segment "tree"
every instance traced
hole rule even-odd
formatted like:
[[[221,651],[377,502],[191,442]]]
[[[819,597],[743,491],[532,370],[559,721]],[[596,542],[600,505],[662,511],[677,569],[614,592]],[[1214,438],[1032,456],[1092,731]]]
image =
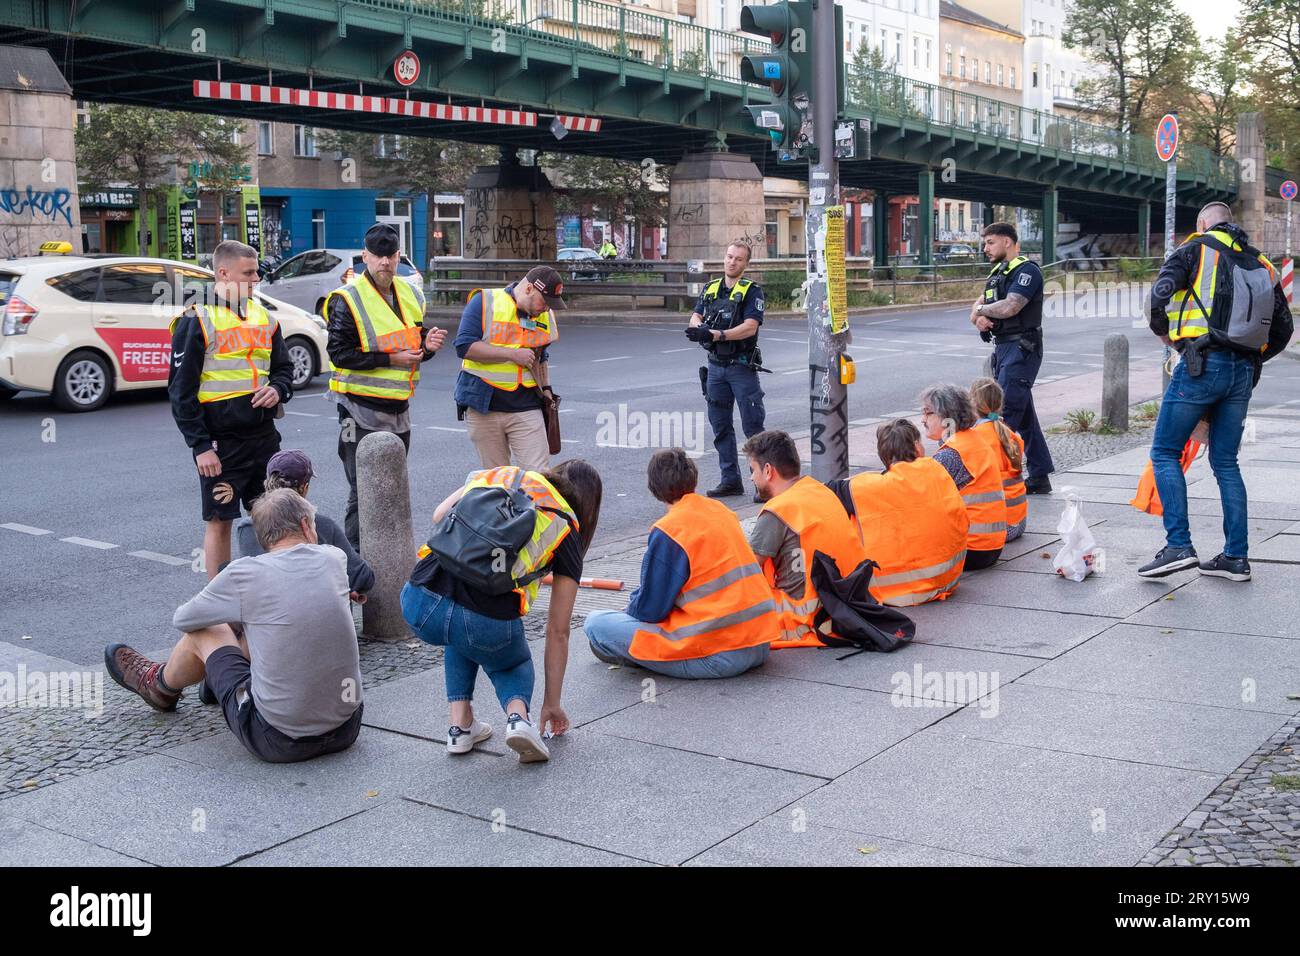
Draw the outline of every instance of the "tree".
[[[1270,163],[1289,168],[1300,166],[1300,0],[1242,0],[1237,31],[1257,105],[1265,114],[1267,143]]]
[[[541,165],[552,171],[561,190],[556,199],[556,212],[562,214],[578,213],[583,204],[590,204],[600,210],[611,222],[633,222],[633,235],[638,235],[641,224],[661,225],[665,220],[668,212],[669,198],[667,168],[647,161],[640,163],[614,159],[563,154],[545,154],[540,158]]]
[[[1113,117],[1118,131],[1135,131],[1147,121],[1153,122],[1166,110],[1188,100],[1189,76],[1199,40],[1192,19],[1165,0],[1077,0],[1069,13],[1064,30],[1067,44],[1083,51],[1101,70],[1077,86],[1078,96],[1092,108]]]
[[[853,53],[852,58],[846,69],[846,101],[851,104],[868,108],[885,106],[901,115],[920,115],[915,105],[908,101],[906,94],[906,79],[898,74],[896,62],[886,57],[882,49],[873,47],[864,39]]]
[[[185,113],[144,107],[90,104],[87,122],[76,127],[76,153],[81,177],[92,190],[117,182],[128,182],[137,189],[139,200],[139,247],[142,255],[148,251],[148,217],[150,201],[159,202],[160,197],[153,195],[169,181],[176,165],[197,161],[210,163],[217,175],[205,178],[205,184],[221,193],[238,187],[228,168],[247,162],[248,148],[231,141],[238,122],[210,115]]]
[[[475,167],[494,162],[498,153],[494,147],[408,135],[400,136],[384,135],[381,155],[379,134],[321,129],[317,135],[318,149],[340,153],[343,157],[355,159],[377,183],[407,195],[427,194],[430,200],[438,193],[462,193]]]
[[[1190,139],[1206,146],[1217,156],[1228,155],[1235,141],[1236,116],[1244,104],[1242,88],[1242,58],[1240,42],[1230,32],[1222,45],[1197,61],[1193,74],[1193,90],[1181,115],[1185,118]]]

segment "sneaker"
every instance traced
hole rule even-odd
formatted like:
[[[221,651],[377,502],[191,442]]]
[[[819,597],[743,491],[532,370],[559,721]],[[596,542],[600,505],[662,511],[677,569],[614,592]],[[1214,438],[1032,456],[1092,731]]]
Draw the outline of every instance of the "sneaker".
[[[107,646],[104,653],[105,665],[109,676],[121,686],[137,694],[154,708],[163,711],[174,711],[181,694],[177,692],[166,692],[157,685],[157,676],[162,667],[161,663],[153,662],[125,644],[118,643]]]
[[[738,483],[736,484],[721,484],[707,491],[706,496],[712,498],[739,496],[744,494],[744,486]]]
[[[202,704],[207,705],[216,705],[218,700],[215,694],[211,689],[205,677],[200,683],[198,687],[198,695]]]
[[[1148,563],[1138,569],[1138,575],[1149,578],[1158,578],[1198,565],[1198,557],[1193,547],[1179,548],[1165,547]]]
[[[1247,558],[1230,558],[1221,553],[1213,559],[1199,564],[1200,574],[1220,577],[1239,582],[1249,581],[1251,577],[1251,570]]]
[[[454,724],[449,728],[447,738],[447,753],[452,754],[462,754],[470,752],[475,745],[490,738],[493,733],[492,727],[487,723],[475,720],[470,728],[464,729]]]
[[[549,750],[538,731],[531,722],[521,716],[513,714],[509,716],[506,743],[509,748],[519,754],[519,763],[537,762],[549,760]]]
[[[1027,495],[1040,495],[1052,493],[1052,486],[1050,480],[1046,475],[1041,478],[1026,480],[1025,485],[1025,491]]]

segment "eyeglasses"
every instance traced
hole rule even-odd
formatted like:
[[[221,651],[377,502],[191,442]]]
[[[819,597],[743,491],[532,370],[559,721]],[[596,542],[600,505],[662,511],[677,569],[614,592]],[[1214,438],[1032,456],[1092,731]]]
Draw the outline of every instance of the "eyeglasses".
[[[931,416],[937,415],[937,413],[931,410],[922,409],[919,416],[923,419],[927,418]]]

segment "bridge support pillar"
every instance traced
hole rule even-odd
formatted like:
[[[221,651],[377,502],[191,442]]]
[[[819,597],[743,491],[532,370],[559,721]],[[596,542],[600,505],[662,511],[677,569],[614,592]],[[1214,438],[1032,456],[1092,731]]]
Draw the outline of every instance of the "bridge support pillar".
[[[754,257],[766,257],[765,213],[762,175],[754,163],[742,154],[718,151],[687,154],[670,174],[668,257],[673,260],[721,260],[728,244],[735,241],[747,242],[752,248]]]
[[[874,264],[877,268],[889,266],[889,215],[890,205],[888,195],[880,191],[875,191],[873,201],[873,248]]]
[[[1138,210],[1138,225],[1137,229],[1138,239],[1138,256],[1147,258],[1150,254],[1150,233],[1151,207],[1149,202],[1144,201],[1139,203]]]
[[[1055,188],[1049,188],[1043,193],[1042,204],[1042,262],[1044,266],[1056,260],[1056,241],[1058,221],[1058,194]]]
[[[1237,124],[1236,155],[1241,171],[1237,200],[1232,204],[1233,218],[1247,233],[1252,243],[1262,250],[1270,251],[1265,228],[1267,204],[1266,185],[1267,155],[1265,145],[1265,125],[1261,112],[1239,113]]]
[[[514,149],[502,149],[501,161],[497,165],[477,167],[469,178],[465,194],[465,257],[473,259],[515,259],[554,260],[557,255],[553,188],[539,167],[521,165]]]
[[[918,243],[919,265],[927,267],[932,266],[934,255],[934,228],[935,210],[934,171],[928,168],[920,171],[918,175]]]

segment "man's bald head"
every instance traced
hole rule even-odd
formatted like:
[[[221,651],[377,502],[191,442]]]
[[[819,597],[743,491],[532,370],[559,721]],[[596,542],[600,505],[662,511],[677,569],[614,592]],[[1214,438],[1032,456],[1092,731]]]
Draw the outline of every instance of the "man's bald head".
[[[1197,232],[1204,232],[1220,224],[1231,222],[1232,218],[1231,209],[1225,204],[1217,201],[1208,204],[1202,208],[1198,214],[1197,223]]]

